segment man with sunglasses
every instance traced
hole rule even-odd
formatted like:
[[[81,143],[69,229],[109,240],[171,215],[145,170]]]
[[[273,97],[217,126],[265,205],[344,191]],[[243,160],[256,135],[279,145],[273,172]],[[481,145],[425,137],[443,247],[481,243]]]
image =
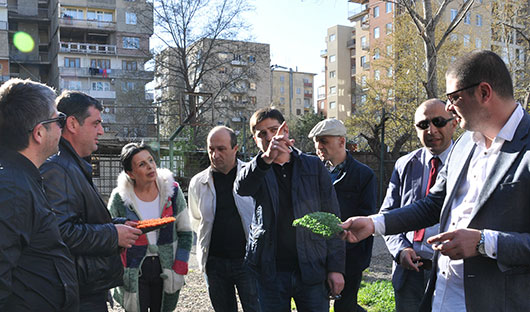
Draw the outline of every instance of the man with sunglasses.
[[[3,84],[0,89],[0,284],[0,311],[78,311],[78,289],[75,268],[71,255],[60,234],[54,209],[48,201],[42,187],[42,178],[37,168],[50,156],[56,153],[61,131],[65,118],[55,107],[55,94],[54,90],[42,84],[28,80],[12,79]]]
[[[129,248],[142,233],[141,230],[122,224],[114,224],[106,206],[92,180],[92,167],[86,160],[98,147],[98,137],[103,134],[101,112],[103,108],[100,102],[84,93],[73,91],[65,91],[57,99],[58,109],[68,115],[59,146],[59,153],[46,161],[40,168],[44,179],[44,186],[48,197],[53,206],[58,212],[57,216],[62,236],[75,259],[79,283],[80,303],[80,311],[107,311],[108,290],[122,284],[123,268],[120,257],[120,248]]]
[[[397,160],[388,186],[387,193],[381,208],[382,214],[414,202],[425,197],[436,178],[435,176],[444,165],[452,145],[452,137],[457,125],[452,113],[446,111],[444,102],[438,99],[430,99],[420,104],[415,113],[415,126],[417,135],[423,147],[412,152],[402,157]],[[427,238],[437,234],[439,230],[438,223],[419,231],[411,231],[393,235],[384,236],[387,247],[394,258],[392,280],[395,296],[396,312],[417,312],[431,271],[433,251],[431,245],[427,243]]]
[[[501,57],[490,51],[474,51],[463,56],[452,63],[446,74],[446,86],[448,99],[446,110],[453,112],[461,127],[468,131],[455,143],[441,172],[427,197],[403,208],[394,210],[386,214],[348,220],[343,225],[345,238],[351,241],[362,239],[372,234],[393,234],[408,230],[416,230],[440,222],[440,234],[427,239],[435,251],[432,272],[420,311],[526,311],[530,305],[530,194],[528,187],[530,180],[530,115],[515,101],[510,73]]]

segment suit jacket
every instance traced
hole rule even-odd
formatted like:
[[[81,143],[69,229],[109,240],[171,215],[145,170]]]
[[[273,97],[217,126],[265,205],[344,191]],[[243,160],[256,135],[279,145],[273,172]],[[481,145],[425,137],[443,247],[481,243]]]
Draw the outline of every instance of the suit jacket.
[[[386,195],[381,208],[381,213],[385,213],[394,209],[402,207],[424,198],[425,194],[422,187],[424,165],[423,160],[426,152],[424,148],[420,148],[406,155],[399,158],[396,162],[389,184]],[[395,291],[402,288],[408,276],[412,271],[404,268],[398,264],[400,252],[406,248],[413,248],[413,231],[409,231],[393,235],[388,235],[384,237],[388,249],[394,259],[392,281]],[[438,227],[435,225],[431,232],[437,231]]]
[[[376,213],[376,206],[377,202],[376,195],[376,185],[377,181],[374,172],[367,166],[353,158],[351,154],[347,151],[347,157],[345,161],[345,165],[333,183],[339,204],[341,218],[343,221],[353,216],[366,216]],[[346,243],[346,275],[354,274],[361,272],[369,266],[372,253],[373,237],[370,237],[358,243]]]
[[[530,183],[530,116],[525,112],[512,140],[504,142],[499,155],[482,189],[477,203],[471,214],[469,228],[495,230],[499,232],[497,246],[497,259],[479,256],[464,259],[464,286],[467,311],[526,311],[530,305],[530,231],[530,193],[527,188]],[[475,146],[470,132],[466,132],[455,144],[429,195],[424,199],[416,202],[402,209],[397,209],[385,215],[386,234],[394,234],[408,230],[426,227],[440,221],[440,228],[444,229],[449,218],[451,205],[461,181],[465,178]],[[420,311],[430,311],[432,298],[436,281],[437,261],[440,253],[435,252],[432,273]]]

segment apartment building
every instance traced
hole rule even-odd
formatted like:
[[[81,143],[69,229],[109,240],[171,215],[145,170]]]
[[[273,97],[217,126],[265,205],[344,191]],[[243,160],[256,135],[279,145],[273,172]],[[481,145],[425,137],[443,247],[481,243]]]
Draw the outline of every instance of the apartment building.
[[[9,0],[7,7],[8,15],[9,35],[4,38],[1,28],[2,24],[2,6],[0,1],[0,42],[7,43],[2,47],[9,47],[8,76],[13,77],[28,78],[46,83],[60,91],[68,89],[82,91],[100,100],[105,108],[102,115],[106,133],[103,139],[113,140],[147,138],[156,138],[157,134],[156,108],[152,104],[152,100],[145,92],[145,85],[153,79],[153,72],[145,70],[145,63],[149,58],[149,38],[152,33],[152,7],[144,0],[115,0],[111,1],[99,0],[88,1],[82,0]],[[29,53],[19,51],[13,44],[13,35],[20,31],[28,33],[35,42],[35,48]],[[0,62],[3,73],[2,48],[0,48]]]
[[[155,98],[162,108],[162,133],[168,137],[177,128],[179,124],[184,123],[190,114],[194,114],[187,122],[196,125],[217,125],[221,124],[240,127],[247,122],[254,111],[270,104],[270,44],[231,40],[218,40],[204,39],[190,46],[188,56],[191,64],[189,68],[183,70],[178,64],[176,52],[168,48],[156,56],[155,83],[156,94]],[[187,76],[190,84],[194,86],[193,90],[186,89],[186,85],[182,79],[183,75]]]
[[[351,25],[347,26],[337,25],[329,28],[325,39],[327,48],[320,53],[325,62],[325,95],[318,103],[318,111],[329,117],[334,117],[343,120],[349,117],[355,111],[356,107],[367,102],[368,81],[378,80],[382,77],[393,79],[394,71],[400,58],[396,53],[392,38],[395,31],[397,18],[401,13],[393,2],[377,0],[349,0],[351,4],[348,14]],[[475,49],[492,49],[498,52],[508,61],[511,55],[522,59],[523,47],[513,44],[507,48],[501,37],[492,35],[492,18],[491,13],[493,0],[478,0],[473,6],[450,36],[447,42],[457,42],[462,47],[461,51],[469,51]],[[449,4],[440,23],[440,27],[447,26],[456,18],[461,1],[456,1]],[[384,54],[394,56],[393,64],[389,64],[384,68],[373,66]],[[388,98],[392,99],[391,93],[395,90],[389,89]],[[418,36],[415,30],[410,36]]]
[[[271,105],[280,110],[287,120],[298,117],[306,113],[314,112],[313,106],[314,96],[313,98],[314,90],[313,84],[315,74],[313,73],[301,72],[283,67],[285,69],[276,69],[281,67],[273,64],[271,67]]]

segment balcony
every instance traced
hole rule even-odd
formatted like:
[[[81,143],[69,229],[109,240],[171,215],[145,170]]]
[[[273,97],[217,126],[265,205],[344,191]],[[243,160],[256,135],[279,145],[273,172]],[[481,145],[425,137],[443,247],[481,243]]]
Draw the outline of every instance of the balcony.
[[[367,44],[365,44],[361,46],[362,50],[367,51],[369,51],[369,45]]]
[[[231,65],[238,66],[245,66],[249,63],[248,62],[240,60],[232,60],[231,63]]]
[[[35,50],[29,53],[24,53],[20,51],[14,46],[10,45],[9,50],[9,59],[20,63],[33,64],[49,64],[48,52],[41,52],[37,53]]]
[[[368,4],[362,4],[361,6],[357,6],[353,9],[348,11],[348,15],[350,20],[352,20],[356,19],[361,16],[369,13],[369,11]],[[367,1],[354,1],[358,3],[365,2]]]
[[[116,55],[116,45],[108,45],[98,44],[84,43],[64,42],[60,42],[60,52],[73,53],[93,54]]]
[[[48,8],[39,8],[35,5],[36,6],[28,6],[8,5],[8,18],[11,19],[18,19],[18,20],[22,19],[26,20],[43,21],[49,21],[48,14]],[[2,5],[0,2],[0,6],[6,6]]]
[[[320,51],[320,56],[322,57],[326,57],[327,55],[327,49],[324,49]]]
[[[311,87],[312,89],[313,85],[313,84],[309,82],[304,82],[304,87]]]
[[[313,94],[311,93],[304,93],[304,98],[312,98]]]
[[[59,66],[59,73],[61,76],[80,77],[108,78],[129,78],[151,80],[153,79],[154,73],[151,71],[138,70],[136,71],[130,71],[119,69],[111,69],[101,70],[97,68],[83,67],[76,68],[72,67],[67,67]]]
[[[66,27],[87,29],[96,29],[101,30],[116,31],[116,22],[110,22],[94,20],[76,19],[71,18],[73,17],[68,16],[64,16],[59,19],[59,25],[62,27]]]
[[[116,97],[116,92],[114,91],[101,91],[89,90],[88,93],[91,96],[95,98],[106,99],[115,99]]]
[[[348,40],[346,44],[346,47],[349,48],[355,48],[355,46],[356,40],[354,39],[350,39],[352,40]]]
[[[364,70],[369,70],[370,68],[370,64],[369,62],[365,62],[360,66],[362,66]]]

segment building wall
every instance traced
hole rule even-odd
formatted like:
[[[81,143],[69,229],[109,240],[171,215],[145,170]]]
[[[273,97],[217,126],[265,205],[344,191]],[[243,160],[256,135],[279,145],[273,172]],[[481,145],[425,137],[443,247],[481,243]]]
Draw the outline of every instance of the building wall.
[[[274,69],[271,71],[272,83],[272,87],[271,91],[272,95],[272,99],[271,104],[280,110],[286,119],[291,119],[313,111],[314,87],[314,76],[317,74],[295,71],[291,69],[287,70],[281,69]]]

